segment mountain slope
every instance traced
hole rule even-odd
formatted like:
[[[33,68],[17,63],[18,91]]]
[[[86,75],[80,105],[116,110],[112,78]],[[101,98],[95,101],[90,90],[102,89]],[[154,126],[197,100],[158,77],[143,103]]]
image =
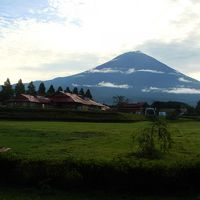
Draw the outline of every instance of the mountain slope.
[[[170,100],[183,101],[192,104],[196,103],[196,101],[200,99],[200,82],[185,75],[175,70],[153,58],[139,51],[134,52],[129,52],[118,56],[110,61],[98,66],[95,68],[76,75],[59,78],[44,82],[48,86],[52,83],[55,87],[62,86],[64,89],[67,86],[73,87],[75,86],[79,87],[90,88],[96,99],[102,102],[112,103],[112,97],[116,95],[123,95],[132,101],[139,101]]]

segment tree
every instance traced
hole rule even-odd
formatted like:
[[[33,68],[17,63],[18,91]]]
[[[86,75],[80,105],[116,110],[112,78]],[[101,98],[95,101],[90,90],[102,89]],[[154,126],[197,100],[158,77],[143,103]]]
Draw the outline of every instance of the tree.
[[[171,131],[168,126],[165,120],[157,119],[148,127],[146,127],[139,131],[138,134],[134,134],[133,136],[133,140],[137,147],[138,147],[137,152],[136,152],[139,157],[143,157],[152,158],[156,157],[162,153],[164,153],[168,152],[172,145],[173,141],[171,137]]]
[[[200,114],[200,102],[199,100],[196,106],[196,113],[199,114]]]
[[[27,94],[35,96],[36,94],[36,90],[34,85],[32,81],[31,81],[28,86]]]
[[[60,92],[64,90],[61,88],[63,87],[59,86],[56,92]]]
[[[45,86],[43,82],[41,82],[39,86],[38,93],[38,95],[43,96],[47,95],[46,94],[46,90]]]
[[[79,90],[79,95],[84,96],[85,96],[85,94],[83,88],[81,88],[80,92]]]
[[[65,93],[66,92],[67,93],[71,93],[71,91],[69,87],[66,87]]]
[[[47,96],[51,96],[51,95],[55,94],[55,90],[53,85],[51,85],[47,91]]]
[[[6,101],[13,97],[14,92],[12,88],[12,86],[8,77],[6,81],[5,80],[3,87],[2,85],[1,98],[3,101]]]
[[[86,97],[90,99],[93,99],[92,95],[89,89],[88,88],[85,94],[85,98]]]
[[[76,87],[75,86],[72,93],[75,94],[79,95],[78,94],[78,88]]]
[[[117,106],[119,106],[123,103],[128,103],[128,99],[125,98],[125,96],[116,95],[118,96],[113,96],[113,104]]]
[[[25,87],[21,79],[20,79],[16,85],[15,88],[15,95],[18,96],[21,94],[24,94],[25,92]]]

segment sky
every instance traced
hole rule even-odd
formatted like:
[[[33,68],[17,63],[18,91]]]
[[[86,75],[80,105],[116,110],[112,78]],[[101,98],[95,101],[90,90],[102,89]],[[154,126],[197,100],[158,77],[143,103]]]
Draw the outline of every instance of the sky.
[[[72,75],[92,68],[128,51],[132,51],[139,50],[157,59],[171,67],[196,79],[200,80],[200,0],[92,0],[0,0],[0,68],[1,72],[0,81],[2,85],[8,76],[13,84],[21,78],[25,82],[29,82],[32,80],[48,80],[57,77],[62,77]]]

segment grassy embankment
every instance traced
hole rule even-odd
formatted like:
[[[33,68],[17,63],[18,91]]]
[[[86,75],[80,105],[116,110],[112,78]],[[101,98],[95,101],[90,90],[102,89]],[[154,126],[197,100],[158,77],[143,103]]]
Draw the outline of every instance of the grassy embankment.
[[[137,130],[148,125],[149,122],[125,123],[94,123],[72,122],[5,121],[0,121],[0,145],[12,148],[10,152],[1,155],[0,160],[0,168],[1,182],[13,183],[29,185],[36,185],[43,188],[52,186],[61,187],[108,187],[113,188],[117,187],[135,190],[141,189],[148,190],[152,192],[158,188],[165,190],[169,188],[173,190],[188,190],[199,187],[200,169],[200,123],[198,122],[185,120],[169,124],[175,131],[173,135],[174,144],[170,153],[159,159],[150,160],[146,159],[140,159],[132,154],[135,150],[130,137],[135,134]]]

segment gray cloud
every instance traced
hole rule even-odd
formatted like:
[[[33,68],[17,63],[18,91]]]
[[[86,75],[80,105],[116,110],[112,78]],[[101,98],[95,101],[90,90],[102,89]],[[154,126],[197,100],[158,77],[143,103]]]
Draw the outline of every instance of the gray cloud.
[[[157,40],[154,40],[146,42],[141,45],[137,46],[137,49],[139,49],[152,56],[160,60],[170,66],[184,73],[199,72],[200,72],[200,43],[197,41],[200,41],[200,33],[192,32],[187,38],[182,41],[172,41],[169,43]]]

